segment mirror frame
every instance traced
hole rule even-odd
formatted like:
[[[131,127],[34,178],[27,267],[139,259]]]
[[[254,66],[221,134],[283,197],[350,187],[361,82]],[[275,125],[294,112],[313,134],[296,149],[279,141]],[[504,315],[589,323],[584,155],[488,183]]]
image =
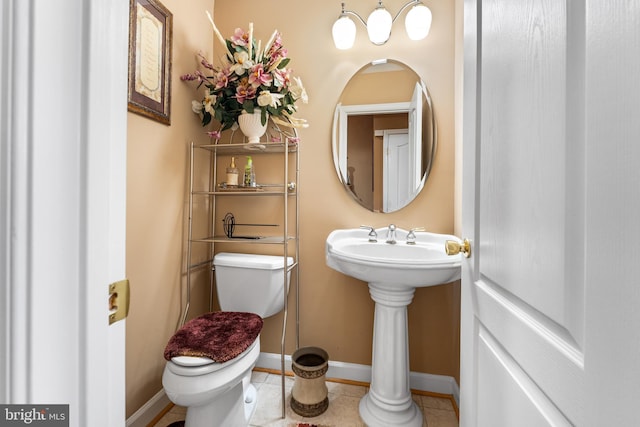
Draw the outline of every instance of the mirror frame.
[[[363,207],[373,212],[386,213],[395,212],[410,204],[422,190],[432,168],[437,146],[437,131],[435,114],[431,97],[426,85],[422,79],[412,68],[398,60],[389,59],[369,62],[356,71],[344,87],[334,111],[332,130],[332,152],[335,169],[339,179],[346,191]],[[424,151],[427,155],[420,155],[421,161],[420,168],[425,170],[419,181],[415,181],[415,186],[405,204],[394,209],[387,210],[383,203],[382,210],[376,210],[364,203],[351,188],[347,168],[347,120],[350,115],[365,115],[405,113],[411,114],[412,108],[412,101],[369,104],[359,104],[341,105],[345,92],[352,81],[364,71],[371,67],[385,63],[392,63],[411,71],[417,77],[416,90],[418,85],[422,95],[422,117],[420,121],[419,130],[421,134],[421,142],[419,151]],[[425,131],[421,123],[427,121],[432,132]],[[413,169],[412,176],[418,176],[414,173],[417,168],[415,164],[407,166]],[[429,137],[432,142],[429,146],[428,142]],[[421,164],[424,157],[425,165]]]

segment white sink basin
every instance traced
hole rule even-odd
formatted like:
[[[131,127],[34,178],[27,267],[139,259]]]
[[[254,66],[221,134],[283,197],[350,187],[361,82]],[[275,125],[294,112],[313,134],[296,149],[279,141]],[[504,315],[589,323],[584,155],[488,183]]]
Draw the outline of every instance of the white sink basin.
[[[420,287],[432,286],[451,282],[460,278],[461,264],[461,255],[449,256],[445,253],[445,240],[459,240],[456,236],[424,232],[416,232],[416,243],[412,245],[406,243],[407,230],[396,229],[396,244],[385,243],[387,228],[377,229],[378,241],[374,243],[368,241],[368,229],[336,229],[326,239],[326,262],[329,267],[342,273],[361,280],[389,285]]]

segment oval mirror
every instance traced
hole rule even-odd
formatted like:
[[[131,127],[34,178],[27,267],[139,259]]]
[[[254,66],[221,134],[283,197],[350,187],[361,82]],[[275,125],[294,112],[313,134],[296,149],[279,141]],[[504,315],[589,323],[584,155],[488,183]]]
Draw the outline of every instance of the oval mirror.
[[[436,128],[431,99],[425,84],[411,68],[396,60],[378,60],[364,66],[351,78],[343,91],[334,113],[332,150],[336,171],[346,190],[364,207],[374,212],[391,212],[401,209],[412,201],[422,189],[431,169],[436,145]]]

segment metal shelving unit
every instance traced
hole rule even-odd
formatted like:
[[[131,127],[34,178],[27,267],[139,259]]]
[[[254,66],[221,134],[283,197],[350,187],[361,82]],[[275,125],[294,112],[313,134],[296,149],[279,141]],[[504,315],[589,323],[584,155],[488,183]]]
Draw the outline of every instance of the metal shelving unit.
[[[285,290],[281,342],[281,369],[282,417],[285,418],[285,352],[286,328],[289,312],[287,285],[287,273],[291,272],[291,279],[295,284],[296,295],[295,306],[296,311],[295,332],[296,348],[299,348],[299,191],[299,147],[296,129],[284,130],[270,122],[266,135],[267,142],[260,142],[256,144],[234,143],[234,132],[229,135],[229,143],[220,143],[208,145],[196,145],[191,142],[190,155],[190,180],[186,278],[187,296],[181,319],[181,324],[185,323],[190,308],[191,298],[191,275],[197,270],[208,268],[210,273],[210,311],[212,307],[214,287],[213,260],[217,244],[245,244],[256,245],[256,253],[260,253],[259,245],[278,245],[282,247],[284,274],[283,286]],[[216,223],[220,216],[217,210],[217,198],[252,198],[260,202],[263,197],[280,199],[283,215],[278,225],[282,227],[282,233],[256,238],[242,238],[230,237],[222,232],[222,225]],[[219,156],[282,156],[282,179],[278,183],[261,184],[258,189],[228,188],[217,182]],[[209,236],[194,236],[194,205],[205,205],[209,210]],[[201,155],[208,155],[208,188],[196,188],[196,158]],[[203,261],[193,262],[194,245],[206,245],[207,259]],[[287,256],[293,257],[293,264],[288,267]],[[207,203],[200,204],[195,201],[202,197]],[[223,171],[226,166],[220,165]]]

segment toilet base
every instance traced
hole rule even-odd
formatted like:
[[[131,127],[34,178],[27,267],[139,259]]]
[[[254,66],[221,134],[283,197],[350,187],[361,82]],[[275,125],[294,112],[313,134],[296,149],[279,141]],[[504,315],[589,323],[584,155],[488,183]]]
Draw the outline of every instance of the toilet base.
[[[208,427],[247,426],[257,407],[257,391],[254,385],[249,382],[250,374],[243,381],[239,383],[214,402],[213,404],[188,407],[184,427]]]
[[[195,406],[191,406],[187,408],[185,423],[185,427],[213,427],[236,426],[247,426],[249,421],[245,419],[244,403],[242,383],[240,382],[231,389],[219,397],[213,402],[207,405]]]
[[[254,414],[256,410],[257,404],[257,390],[253,384],[249,383],[244,392],[244,404],[245,418],[248,424]]]

